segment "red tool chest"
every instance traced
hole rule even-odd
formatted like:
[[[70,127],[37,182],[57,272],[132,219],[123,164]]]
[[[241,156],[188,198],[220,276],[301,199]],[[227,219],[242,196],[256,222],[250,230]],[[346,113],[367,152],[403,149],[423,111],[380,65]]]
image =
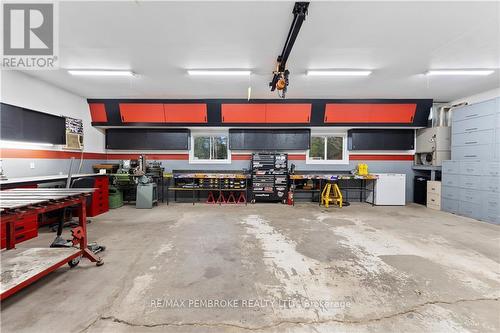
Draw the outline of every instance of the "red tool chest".
[[[20,243],[29,239],[37,237],[38,233],[38,217],[37,213],[32,215],[29,215],[22,217],[15,221],[14,228],[14,232],[15,244]],[[1,224],[1,249],[6,248],[6,224]]]
[[[92,198],[90,204],[87,204],[87,216],[93,217],[108,211],[109,209],[109,181],[107,175],[101,176],[96,176],[94,185],[97,190],[92,194]]]

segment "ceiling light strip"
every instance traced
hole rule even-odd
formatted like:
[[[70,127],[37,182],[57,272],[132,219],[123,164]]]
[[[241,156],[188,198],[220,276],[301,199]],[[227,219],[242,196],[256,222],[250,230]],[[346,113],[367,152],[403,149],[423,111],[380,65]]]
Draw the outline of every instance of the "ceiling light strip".
[[[72,75],[85,76],[134,76],[133,72],[129,70],[68,70],[68,73]]]
[[[239,76],[250,75],[252,71],[248,70],[187,70],[188,75],[199,76]]]
[[[425,74],[431,76],[440,75],[461,76],[485,76],[494,73],[494,70],[489,70],[484,69],[486,70],[430,70]]]
[[[308,70],[306,74],[309,76],[369,76],[372,72],[373,71],[367,70]]]

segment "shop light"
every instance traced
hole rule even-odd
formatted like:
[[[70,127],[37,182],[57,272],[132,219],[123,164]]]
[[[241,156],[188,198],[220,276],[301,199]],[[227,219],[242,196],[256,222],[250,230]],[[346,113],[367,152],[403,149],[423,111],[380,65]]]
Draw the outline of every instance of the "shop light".
[[[201,70],[187,70],[188,75],[199,76],[247,76],[251,74],[251,70],[203,70],[199,69]]]
[[[309,76],[368,76],[372,73],[371,72],[370,70],[309,70],[305,73]]]
[[[431,76],[437,75],[450,76],[486,76],[491,74],[494,73],[494,70],[430,70],[425,74]]]
[[[136,75],[131,71],[127,70],[68,70],[68,73],[72,75],[81,76],[132,76]]]

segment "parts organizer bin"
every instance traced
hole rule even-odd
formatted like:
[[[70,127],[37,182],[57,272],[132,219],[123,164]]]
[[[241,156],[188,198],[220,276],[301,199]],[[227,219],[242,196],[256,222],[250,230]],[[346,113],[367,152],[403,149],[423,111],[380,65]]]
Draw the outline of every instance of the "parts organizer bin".
[[[284,153],[254,153],[252,156],[251,166],[252,170],[252,198],[256,201],[281,201],[286,199],[288,179],[288,155]]]

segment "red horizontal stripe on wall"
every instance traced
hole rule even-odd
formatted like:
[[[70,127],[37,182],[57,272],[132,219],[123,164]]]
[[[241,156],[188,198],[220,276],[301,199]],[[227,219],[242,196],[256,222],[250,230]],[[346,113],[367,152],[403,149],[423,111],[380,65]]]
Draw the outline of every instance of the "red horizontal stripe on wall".
[[[243,154],[232,154],[231,157],[232,160],[251,160],[251,155],[249,154],[241,155]]]
[[[0,150],[0,154],[1,158],[23,158],[46,159],[68,159],[72,157],[80,158],[82,154],[81,152],[60,151],[52,150],[40,150],[20,149],[16,149],[4,148]],[[84,153],[83,156],[84,159],[101,159],[105,158],[106,153]]]
[[[289,154],[288,157],[289,160],[306,160],[306,155],[304,154]]]
[[[414,159],[414,155],[378,155],[372,154],[374,155],[363,154],[365,155],[351,155],[349,156],[349,160],[357,161],[358,160],[378,160],[397,161],[413,161]]]
[[[41,150],[19,149],[10,149],[6,148],[4,149],[0,149],[0,158],[20,158],[43,159],[68,159],[72,157],[77,158],[81,158],[81,152],[75,152],[51,150]],[[95,153],[86,152],[82,155],[84,159],[112,160],[133,159],[137,159],[141,154],[124,154],[116,153],[118,154],[106,153]],[[190,155],[186,154],[144,154],[149,160],[188,160]]]

